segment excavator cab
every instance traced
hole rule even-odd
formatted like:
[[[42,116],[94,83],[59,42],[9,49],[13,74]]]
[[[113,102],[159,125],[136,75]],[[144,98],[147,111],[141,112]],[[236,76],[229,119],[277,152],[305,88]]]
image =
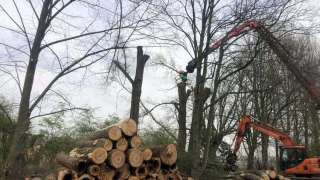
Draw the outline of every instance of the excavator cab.
[[[306,159],[307,155],[306,150],[304,146],[280,146],[280,169],[283,171],[287,170],[287,169],[295,167]]]

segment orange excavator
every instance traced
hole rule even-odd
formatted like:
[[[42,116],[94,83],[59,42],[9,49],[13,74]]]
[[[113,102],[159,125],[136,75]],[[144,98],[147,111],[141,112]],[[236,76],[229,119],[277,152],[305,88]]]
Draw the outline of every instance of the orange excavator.
[[[311,177],[320,176],[320,158],[306,158],[306,148],[302,145],[296,145],[288,135],[270,126],[255,122],[253,123],[249,116],[245,116],[241,119],[235,142],[235,147],[231,153],[227,157],[227,163],[231,169],[235,170],[235,163],[237,159],[236,153],[239,149],[245,133],[248,128],[250,127],[274,138],[282,142],[281,153],[280,152],[281,161],[280,166],[284,173],[288,175]],[[230,31],[222,38],[215,42],[207,49],[202,53],[202,57],[205,57],[223,45],[224,45],[231,39],[240,35],[245,34],[250,31],[255,31],[269,46],[287,68],[295,77],[297,80],[309,94],[314,103],[316,108],[320,110],[320,90],[309,76],[300,70],[298,66],[294,63],[293,58],[290,53],[272,33],[261,23],[255,20],[248,20]],[[181,72],[180,75],[182,81],[186,81],[188,73],[193,73],[196,68],[201,65],[198,60],[201,56],[190,61],[186,67],[186,71]],[[320,180],[320,177],[315,178]]]
[[[246,134],[250,128],[275,139],[281,142],[280,151],[280,162],[279,166],[281,171],[283,171],[284,175],[294,177],[304,177],[320,179],[320,158],[318,157],[307,158],[306,149],[304,145],[298,145],[285,133],[267,124],[260,122],[253,122],[249,116],[243,116],[240,120],[236,134],[234,142],[234,147],[232,151],[227,155],[226,160],[227,164],[227,168],[231,170],[236,170],[235,164],[237,159],[237,155],[236,155],[240,148],[240,146]]]

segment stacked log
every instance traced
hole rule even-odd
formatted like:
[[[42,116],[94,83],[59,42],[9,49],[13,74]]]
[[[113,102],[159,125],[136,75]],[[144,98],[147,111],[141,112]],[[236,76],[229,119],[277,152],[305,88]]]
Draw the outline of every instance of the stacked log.
[[[242,171],[236,172],[225,177],[221,178],[222,179],[226,179],[243,180],[290,180],[290,179],[279,174],[274,170],[249,170],[245,171]]]
[[[93,133],[83,141],[78,143],[76,148],[70,151],[69,155],[62,153],[57,154],[56,161],[64,167],[56,172],[55,176],[50,175],[50,179],[66,180],[67,179],[85,179],[89,180],[93,179],[106,180],[112,180],[116,179],[125,180],[125,179],[132,180],[168,180],[180,180],[184,179],[176,166],[177,154],[176,145],[172,144],[157,147],[147,148],[142,148],[142,141],[137,132],[137,125],[135,121],[131,119],[125,119],[116,124]]]

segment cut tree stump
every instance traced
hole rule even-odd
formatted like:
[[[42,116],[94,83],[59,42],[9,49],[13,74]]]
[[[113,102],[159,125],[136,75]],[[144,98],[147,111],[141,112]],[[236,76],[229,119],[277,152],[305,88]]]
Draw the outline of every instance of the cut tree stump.
[[[112,126],[108,127],[104,129],[93,132],[90,136],[89,134],[89,140],[94,140],[102,138],[107,138],[113,141],[115,141],[119,140],[122,136],[121,129],[117,126]]]
[[[128,162],[131,166],[136,168],[137,167],[141,166],[143,162],[143,156],[142,152],[138,149],[129,149],[127,152],[127,160]]]
[[[159,147],[151,148],[153,155],[153,157],[160,157],[162,163],[166,165],[172,165],[176,163],[177,159],[177,154],[176,145],[174,144],[170,144],[164,147]]]
[[[117,147],[115,148],[121,151],[126,151],[128,147],[128,141],[124,138],[122,138],[117,141],[115,146]]]
[[[87,162],[78,158],[74,157],[71,157],[62,152],[56,155],[56,160],[59,164],[63,165],[63,166],[73,170],[80,174],[84,172],[86,172],[85,171],[87,167]]]
[[[136,134],[137,132],[137,126],[136,122],[132,119],[128,118],[130,119],[125,119],[116,124],[116,126],[118,126],[122,131],[124,135],[125,133],[125,135],[130,137]]]
[[[126,158],[124,152],[121,151],[117,149],[114,149],[110,151],[108,156],[107,161],[109,165],[115,168],[119,168],[123,166],[125,162]]]

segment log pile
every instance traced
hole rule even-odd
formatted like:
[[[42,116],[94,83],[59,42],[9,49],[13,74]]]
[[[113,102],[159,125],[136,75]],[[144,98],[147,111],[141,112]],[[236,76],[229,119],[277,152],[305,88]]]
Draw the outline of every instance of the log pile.
[[[225,177],[224,177],[220,179],[225,179],[242,180],[291,180],[277,173],[276,171],[272,170],[248,170],[246,171],[242,171],[236,172]]]
[[[92,179],[107,180],[119,179],[138,180],[142,179],[145,180],[179,180],[186,179],[181,176],[176,165],[177,155],[176,145],[172,144],[160,147],[146,148],[141,148],[142,140],[137,134],[137,125],[135,121],[131,119],[121,120],[119,123],[93,133],[85,140],[77,144],[77,148],[73,149],[69,154],[61,153],[57,154],[56,161],[63,167],[55,173],[47,177],[47,179],[70,180],[76,179],[79,180],[94,180]]]

